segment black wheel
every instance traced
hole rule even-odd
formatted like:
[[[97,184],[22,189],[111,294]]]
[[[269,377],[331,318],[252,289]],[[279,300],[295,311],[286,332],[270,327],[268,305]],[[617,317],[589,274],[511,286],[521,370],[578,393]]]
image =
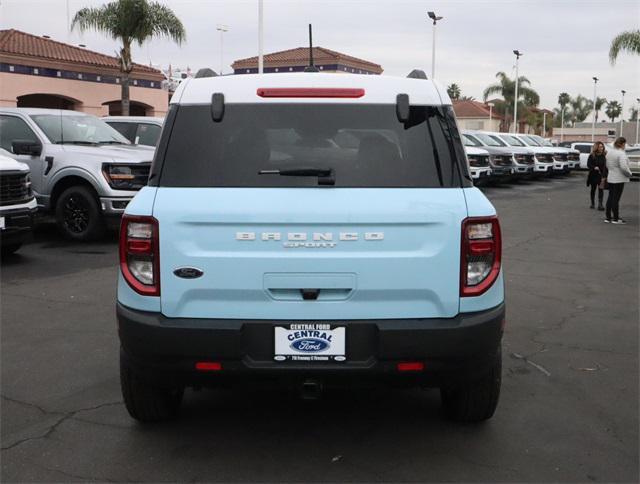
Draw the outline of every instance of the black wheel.
[[[58,226],[66,237],[75,240],[82,241],[86,241],[98,239],[104,234],[105,226],[100,207],[93,191],[89,188],[82,186],[74,186],[65,190],[60,196],[56,204],[56,218]]]
[[[133,373],[121,351],[120,362],[120,376],[122,393],[125,405],[131,417],[142,422],[156,422],[168,420],[176,417],[180,408],[184,391],[183,387],[173,389],[156,386],[140,378]]]
[[[499,398],[501,383],[501,369],[502,365],[501,350],[499,349],[488,371],[477,377],[463,379],[454,383],[446,384],[441,387],[441,398],[447,418],[459,422],[480,422],[493,417]]]
[[[4,256],[10,255],[16,252],[22,245],[21,241],[20,243],[17,243],[2,245],[1,249],[1,255]]]

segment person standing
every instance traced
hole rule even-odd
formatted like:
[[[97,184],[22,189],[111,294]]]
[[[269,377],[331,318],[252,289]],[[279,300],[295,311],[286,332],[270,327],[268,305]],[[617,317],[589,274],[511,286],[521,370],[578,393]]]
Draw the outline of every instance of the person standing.
[[[587,164],[589,171],[587,179],[587,186],[590,186],[590,198],[591,202],[590,206],[591,210],[595,208],[595,197],[596,189],[598,192],[598,210],[603,211],[604,209],[603,202],[604,190],[602,185],[604,180],[606,180],[606,157],[607,153],[604,144],[598,141],[593,144],[591,152],[588,158]]]
[[[609,194],[606,204],[606,218],[603,222],[615,224],[626,224],[626,222],[619,217],[619,203],[621,198],[625,183],[629,182],[631,175],[628,159],[625,152],[626,140],[624,137],[618,137],[614,143],[614,148],[607,153],[606,157],[607,179]]]

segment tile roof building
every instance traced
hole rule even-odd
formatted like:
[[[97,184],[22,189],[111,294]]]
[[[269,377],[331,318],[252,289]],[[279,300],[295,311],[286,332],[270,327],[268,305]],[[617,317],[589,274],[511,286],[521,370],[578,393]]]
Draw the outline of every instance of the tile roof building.
[[[481,102],[470,100],[458,100],[453,102],[453,106],[455,114],[461,129],[468,129],[492,131],[500,131],[500,125],[502,120],[502,116],[498,115],[489,105]]]
[[[12,29],[0,30],[0,106],[39,107],[73,109],[97,115],[118,114],[120,107],[120,72],[117,58],[72,45]],[[140,64],[134,64],[130,81],[131,115],[164,115],[168,105],[168,94],[162,87],[164,76],[159,70]]]
[[[314,64],[321,72],[331,72],[365,74],[382,74],[383,68],[378,64],[322,47],[313,47],[313,54]],[[264,55],[264,73],[301,72],[309,65],[309,47],[300,47]],[[258,73],[258,56],[248,58],[236,60],[232,65],[235,74]]]

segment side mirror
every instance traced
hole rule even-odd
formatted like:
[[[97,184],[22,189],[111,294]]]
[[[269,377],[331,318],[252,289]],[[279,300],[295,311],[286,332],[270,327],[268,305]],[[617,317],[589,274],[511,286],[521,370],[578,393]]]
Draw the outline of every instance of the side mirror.
[[[12,141],[12,149],[13,153],[17,155],[21,155],[40,156],[42,152],[42,146],[39,142],[31,140],[18,139]]]

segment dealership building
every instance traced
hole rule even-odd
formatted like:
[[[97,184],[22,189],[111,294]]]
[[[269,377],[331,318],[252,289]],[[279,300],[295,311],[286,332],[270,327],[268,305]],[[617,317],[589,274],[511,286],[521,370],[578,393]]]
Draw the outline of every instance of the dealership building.
[[[76,110],[100,116],[120,114],[121,92],[119,64],[117,58],[72,45],[53,40],[46,36],[37,36],[14,29],[0,30],[0,107],[35,107]],[[135,63],[130,78],[131,115],[164,116],[168,107],[168,93],[163,87],[164,76],[159,70]]]

